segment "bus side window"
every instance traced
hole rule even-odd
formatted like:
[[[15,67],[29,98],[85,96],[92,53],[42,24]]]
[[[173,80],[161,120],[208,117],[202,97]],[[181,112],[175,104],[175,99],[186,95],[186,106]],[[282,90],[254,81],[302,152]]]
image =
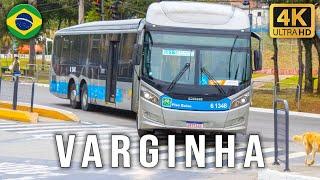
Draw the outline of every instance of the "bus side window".
[[[74,35],[76,36],[71,36],[70,42],[71,44],[70,50],[71,48],[70,64],[74,65],[78,65],[80,50],[79,41],[80,41],[79,37],[80,39],[79,35]]]
[[[133,69],[132,68],[132,63],[133,59],[132,58],[134,47],[134,45],[136,42],[137,35],[134,33],[125,33],[127,34],[122,34],[121,39],[120,49],[121,49],[119,61],[118,72],[118,77],[121,78],[132,78]]]
[[[62,48],[63,46],[61,54],[60,64],[65,65],[71,63],[69,62],[70,56],[70,36],[63,36],[62,41],[63,41]]]
[[[109,40],[108,36],[110,35],[107,34],[105,35],[103,35],[102,39],[101,48],[101,52],[102,60],[101,64],[103,68],[107,68],[107,63],[109,52]]]
[[[80,57],[79,64],[82,66],[86,66],[87,62],[88,55],[89,39],[89,35],[80,35],[80,39],[81,43],[79,46],[81,46],[80,49]]]
[[[58,68],[60,60],[62,47],[62,40],[61,36],[56,36],[54,42],[54,47],[53,52],[54,50],[52,57],[52,65],[56,74],[58,75],[60,74],[59,72],[59,68]]]
[[[103,36],[101,35],[92,35],[91,44],[91,56],[89,62],[89,64],[95,66],[99,66],[101,62],[102,58],[101,48],[102,46],[102,40]]]

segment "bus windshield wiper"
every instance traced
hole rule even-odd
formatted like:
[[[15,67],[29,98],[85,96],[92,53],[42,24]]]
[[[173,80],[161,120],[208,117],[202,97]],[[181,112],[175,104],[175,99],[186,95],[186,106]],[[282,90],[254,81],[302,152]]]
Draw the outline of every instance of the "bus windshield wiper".
[[[231,77],[231,63],[234,47],[235,49],[236,42],[239,36],[237,35],[234,40],[230,53],[229,60],[229,80]]]
[[[190,67],[190,63],[186,63],[185,65],[176,76],[171,83],[167,89],[169,91],[171,90],[180,79],[183,75]]]
[[[226,95],[226,93],[221,86],[209,71],[206,71],[208,70],[204,67],[201,68],[201,73],[203,73],[208,76],[210,80],[213,80],[216,85],[217,86],[213,86],[215,87],[222,93],[225,95]]]

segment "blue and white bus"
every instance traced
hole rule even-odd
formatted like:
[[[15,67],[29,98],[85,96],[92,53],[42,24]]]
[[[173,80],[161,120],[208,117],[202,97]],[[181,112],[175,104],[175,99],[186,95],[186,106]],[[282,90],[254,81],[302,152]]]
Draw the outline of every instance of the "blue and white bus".
[[[154,132],[158,130],[221,132],[229,133],[246,132],[250,102],[252,70],[261,70],[262,62],[260,48],[252,51],[251,41],[256,38],[260,45],[260,37],[251,31],[249,17],[245,11],[231,6],[207,3],[187,2],[169,2],[153,3],[148,9],[146,19],[92,22],[66,28],[58,31],[55,36],[53,52],[50,91],[58,97],[70,99],[70,103],[73,108],[80,107],[84,110],[88,110],[92,104],[128,110],[137,112],[137,127],[139,135]]]

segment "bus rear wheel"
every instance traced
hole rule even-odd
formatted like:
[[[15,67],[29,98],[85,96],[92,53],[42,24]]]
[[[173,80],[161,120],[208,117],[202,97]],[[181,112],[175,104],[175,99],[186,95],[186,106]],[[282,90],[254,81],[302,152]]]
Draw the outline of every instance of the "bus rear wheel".
[[[76,87],[75,83],[73,83],[70,85],[69,94],[70,104],[72,108],[76,109],[80,107],[80,103],[78,102],[77,101],[77,94]]]
[[[81,88],[81,109],[85,111],[91,110],[90,109],[90,105],[88,101],[88,92],[87,85],[85,84],[83,84]]]

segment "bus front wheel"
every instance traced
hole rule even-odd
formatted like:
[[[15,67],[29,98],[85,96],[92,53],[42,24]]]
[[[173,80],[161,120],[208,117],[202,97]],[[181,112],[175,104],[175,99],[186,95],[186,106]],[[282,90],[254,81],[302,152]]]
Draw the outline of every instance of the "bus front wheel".
[[[137,114],[136,121],[136,125],[138,134],[140,138],[145,135],[148,134],[148,131],[140,129],[139,128],[139,124],[138,126],[139,123],[138,116]]]
[[[86,84],[83,84],[81,88],[81,109],[85,111],[87,111],[91,108],[90,107],[88,100],[88,89]]]
[[[72,108],[76,109],[80,107],[80,103],[78,102],[77,101],[77,94],[76,87],[75,83],[73,83],[70,85],[69,94],[70,104]]]

